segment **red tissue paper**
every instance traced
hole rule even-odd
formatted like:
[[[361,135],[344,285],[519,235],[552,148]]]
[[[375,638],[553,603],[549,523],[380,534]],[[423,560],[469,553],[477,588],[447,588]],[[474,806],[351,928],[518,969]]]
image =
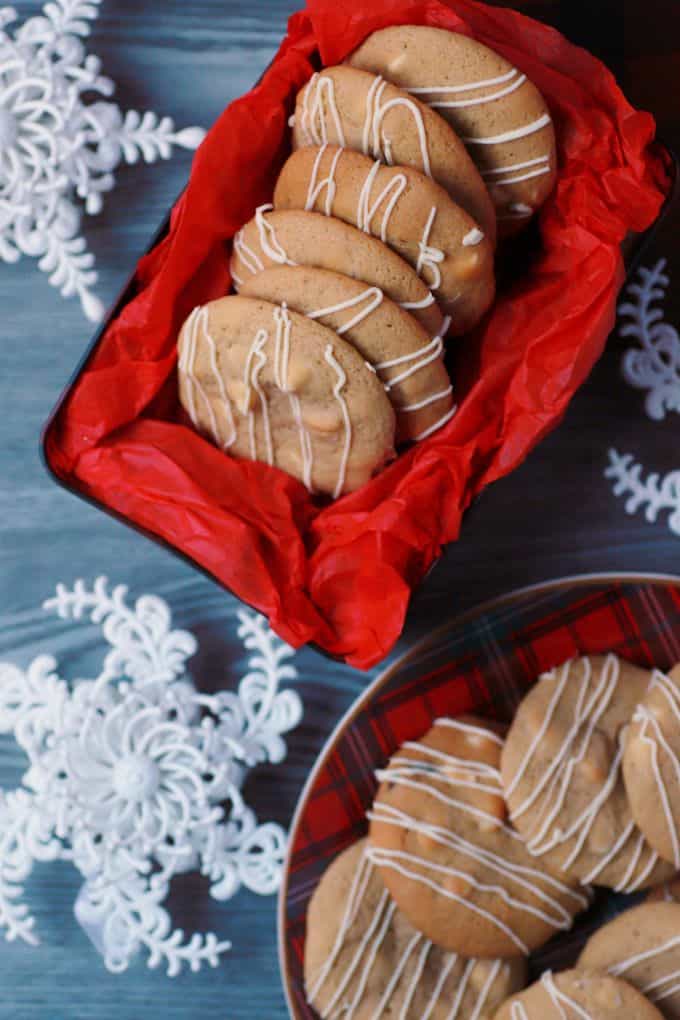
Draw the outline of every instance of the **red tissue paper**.
[[[293,15],[279,52],[258,86],[226,108],[196,155],[188,186],[174,209],[169,233],[137,267],[135,295],[109,326],[47,433],[45,450],[50,467],[67,484],[156,535],[206,569],[221,584],[266,615],[277,632],[295,647],[309,641],[358,668],[370,668],[388,653],[401,632],[410,595],[446,543],[458,538],[463,510],[486,485],[511,471],[558,421],[601,352],[614,321],[616,296],[625,276],[620,246],[629,231],[645,231],[657,216],[669,186],[663,156],[653,146],[654,120],[629,106],[611,74],[597,59],[545,26],[511,10],[488,7],[473,0],[309,0],[305,11]],[[398,23],[425,24],[472,35],[509,59],[539,87],[551,107],[558,139],[559,177],[556,190],[540,214],[540,247],[522,278],[505,289],[480,327],[462,342],[455,382],[459,411],[441,431],[404,453],[370,484],[334,503],[315,501],[300,482],[267,465],[235,460],[188,427],[177,398],[175,343],[179,328],[194,306],[225,294],[229,289],[228,254],[230,238],[268,200],[289,148],[288,120],[297,92],[318,65],[341,62],[372,30]]]

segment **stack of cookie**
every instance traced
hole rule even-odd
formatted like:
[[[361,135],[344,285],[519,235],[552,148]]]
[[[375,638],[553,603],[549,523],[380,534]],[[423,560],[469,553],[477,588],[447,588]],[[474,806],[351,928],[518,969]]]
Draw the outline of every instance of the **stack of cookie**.
[[[299,94],[291,120],[293,151],[281,170],[270,205],[262,206],[234,238],[230,272],[238,293],[193,310],[178,339],[180,398],[194,425],[229,453],[275,465],[303,481],[310,491],[337,496],[357,489],[394,457],[396,445],[428,438],[455,414],[453,388],[444,364],[444,338],[465,334],[477,324],[495,299],[495,238],[518,232],[545,200],[554,185],[556,166],[554,129],[543,98],[523,74],[498,55],[468,37],[420,26],[401,26],[376,32],[342,65],[315,74]]]
[[[669,674],[650,673],[609,655],[574,659],[542,676],[523,700],[509,729],[477,718],[441,719],[418,741],[407,741],[378,773],[379,789],[369,813],[369,837],[342,853],[324,875],[309,905],[304,972],[309,1001],[321,1017],[417,1020],[577,1020],[680,1018],[680,903],[675,901],[680,885],[666,881],[680,868],[677,843],[680,814],[680,666]],[[598,931],[586,946],[574,970],[546,974],[526,991],[526,957],[553,936],[570,929],[576,914],[589,905],[593,884],[630,893],[655,886],[652,898],[668,901],[640,906]]]

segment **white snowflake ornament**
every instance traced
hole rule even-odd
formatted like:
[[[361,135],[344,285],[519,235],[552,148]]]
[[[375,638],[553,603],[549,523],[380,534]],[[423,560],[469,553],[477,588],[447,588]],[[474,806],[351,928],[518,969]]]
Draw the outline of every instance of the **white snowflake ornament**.
[[[215,966],[230,944],[211,933],[184,938],[163,905],[174,875],[197,869],[208,878],[213,898],[226,901],[243,886],[264,895],[278,887],[286,844],[285,832],[275,823],[259,824],[240,792],[247,770],[262,761],[279,762],[286,756],[283,735],[299,722],[302,704],[296,692],[279,686],[297,675],[289,660],[293,651],[273,636],[262,617],[242,611],[238,633],[252,657],[237,692],[199,693],[186,672],[186,661],[197,648],[191,633],[172,629],[168,605],[157,597],[145,595],[129,608],[124,585],[109,591],[105,577],[98,579],[91,591],[79,580],[71,591],[61,585],[45,606],[65,618],[89,618],[100,625],[110,647],[98,678],[70,683],[58,676],[56,661],[47,655],[36,658],[25,672],[10,664],[0,664],[0,733],[12,733],[30,760],[20,789],[0,796],[0,924],[9,939],[20,938],[35,945],[34,922],[22,900],[23,885],[35,861],[70,860],[86,879],[75,906],[76,916],[113,971],[123,971],[140,948],[148,950],[150,967],[164,963],[172,977],[186,964],[196,971],[205,963]]]
[[[110,97],[115,90],[114,82],[100,74],[101,62],[96,56],[86,53],[82,38],[89,34],[91,21],[96,18],[101,0],[54,0],[45,4],[42,16],[31,17],[11,33],[6,28],[18,19],[14,8],[0,8],[0,259],[15,263],[23,254],[39,258],[39,266],[65,297],[78,296],[87,318],[99,322],[105,309],[92,290],[97,280],[94,259],[80,233],[81,217],[80,198],[87,214],[96,214],[102,209],[103,195],[115,186],[114,172],[121,162],[134,163],[141,157],[147,162],[170,157],[174,145],[194,150],[204,138],[204,130],[194,127],[175,132],[173,120],[148,112],[142,116],[133,110],[123,115],[116,105],[93,97]]]
[[[669,410],[680,412],[680,337],[675,327],[664,320],[663,310],[654,304],[663,299],[670,280],[666,272],[666,259],[661,259],[652,268],[640,267],[637,281],[626,288],[631,300],[618,306],[619,315],[629,320],[618,330],[622,338],[634,337],[640,345],[626,351],[622,364],[623,378],[633,387],[647,391],[645,402],[646,412],[651,419],[661,421]]]

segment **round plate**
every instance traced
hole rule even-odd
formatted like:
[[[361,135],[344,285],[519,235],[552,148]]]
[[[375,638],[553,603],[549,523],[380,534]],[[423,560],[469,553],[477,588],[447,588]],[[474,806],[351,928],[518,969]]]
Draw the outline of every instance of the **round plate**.
[[[337,726],[320,755],[303,790],[292,822],[289,850],[279,900],[278,922],[281,975],[292,1020],[317,1020],[304,995],[303,966],[306,910],[319,878],[336,855],[366,832],[365,813],[377,788],[374,775],[403,741],[420,737],[437,717],[473,712],[509,721],[523,691],[541,672],[577,654],[612,651],[637,664],[667,669],[680,660],[680,578],[663,575],[591,575],[569,578],[522,589],[482,605],[455,618],[417,644],[380,675],[355,702]],[[559,955],[565,955],[562,937]]]

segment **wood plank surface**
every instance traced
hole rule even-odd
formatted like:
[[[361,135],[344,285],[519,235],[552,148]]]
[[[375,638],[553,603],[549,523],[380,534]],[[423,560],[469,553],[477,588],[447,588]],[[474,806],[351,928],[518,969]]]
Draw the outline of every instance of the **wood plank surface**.
[[[127,583],[135,596],[150,590],[168,598],[177,624],[194,630],[202,645],[193,670],[205,686],[236,683],[245,662],[236,634],[236,600],[168,553],[59,489],[45,474],[37,452],[40,428],[88,341],[90,332],[75,302],[64,302],[28,260],[0,268],[4,312],[0,470],[0,658],[24,664],[41,651],[54,652],[71,675],[86,675],[102,650],[97,627],[68,625],[41,612],[40,604],[58,582],[105,573],[114,581]],[[679,542],[662,519],[653,526],[641,514],[628,517],[603,476],[609,446],[633,453],[651,470],[665,472],[678,465],[677,415],[658,425],[645,417],[642,396],[624,384],[619,373],[623,342],[612,336],[607,352],[573,403],[563,423],[512,476],[491,487],[466,516],[462,541],[450,547],[416,596],[397,653],[453,613],[512,588],[563,575],[604,570],[680,572]],[[275,901],[244,893],[229,905],[210,902],[200,881],[179,883],[173,899],[176,917],[188,928],[208,927],[233,939],[235,949],[218,969],[170,981],[139,962],[124,976],[108,975],[71,915],[79,878],[68,865],[39,865],[28,889],[44,944],[38,949],[0,942],[0,1020],[138,1020],[155,1016],[176,1020],[281,1020],[286,1016],[276,959]],[[179,126],[197,123],[209,126],[227,102],[247,89],[268,63],[284,31],[289,8],[287,0],[263,0],[247,5],[230,0],[105,0],[88,46],[103,59],[104,72],[116,80],[120,105],[172,114]],[[677,101],[680,6],[676,0],[577,3],[572,0],[525,0],[526,11],[555,25],[608,60],[632,98],[658,113],[664,136],[680,140],[680,108]],[[187,178],[191,156],[182,152],[165,164],[122,169],[103,213],[85,225],[98,259],[103,299],[111,301]],[[333,725],[370,678],[305,650],[297,658],[306,718],[290,739],[290,756],[283,767],[259,769],[246,790],[260,816],[287,823],[304,779]],[[23,761],[12,741],[0,737],[0,783],[9,788],[17,783]],[[676,218],[664,227],[644,261],[667,255],[680,271]],[[680,324],[680,302],[671,296],[668,317]],[[18,3],[21,18],[40,10],[36,3]]]

